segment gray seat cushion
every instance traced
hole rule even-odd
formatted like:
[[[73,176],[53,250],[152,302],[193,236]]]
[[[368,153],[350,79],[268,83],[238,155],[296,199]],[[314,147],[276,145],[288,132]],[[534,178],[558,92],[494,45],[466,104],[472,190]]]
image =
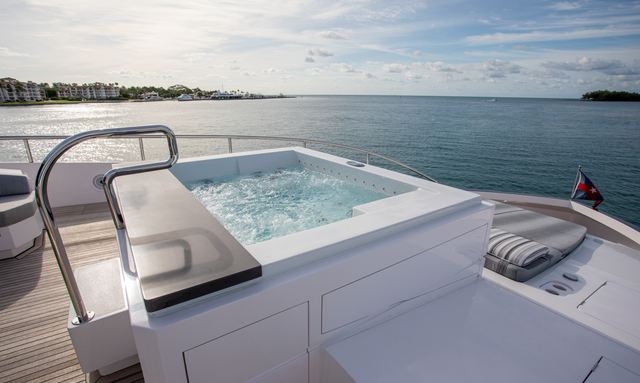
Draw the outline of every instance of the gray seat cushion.
[[[7,169],[0,169],[0,197],[23,194],[27,194],[31,192],[29,184],[29,180],[28,176],[24,175],[21,170]]]
[[[488,254],[498,257],[518,266],[526,266],[538,259],[548,254],[549,250],[547,247],[539,243],[493,227],[491,231],[488,249]]]
[[[548,248],[548,253],[525,266],[518,266],[491,254],[485,255],[485,267],[516,281],[526,281],[553,265],[573,251],[583,241],[586,234],[586,228],[580,225],[537,213],[521,208],[501,203],[495,202],[496,206],[493,223],[493,227],[539,243]]]
[[[30,192],[32,193],[6,196],[0,197],[0,228],[14,224],[30,217],[36,214],[37,208],[35,197],[35,192]]]

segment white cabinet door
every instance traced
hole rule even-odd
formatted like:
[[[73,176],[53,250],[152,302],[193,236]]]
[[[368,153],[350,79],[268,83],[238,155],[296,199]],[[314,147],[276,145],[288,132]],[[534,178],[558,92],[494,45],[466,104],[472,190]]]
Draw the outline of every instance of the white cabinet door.
[[[247,382],[301,355],[306,354],[306,349],[308,345],[308,303],[304,303],[259,321],[185,352],[184,356],[188,377],[190,383],[224,383]]]
[[[486,225],[410,258],[365,277],[322,296],[322,332],[326,333],[371,315],[375,315],[393,307],[404,300],[408,300],[469,276],[480,272],[482,267],[481,261],[485,251],[483,247],[486,231]]]
[[[250,383],[307,383],[309,378],[308,373],[308,355],[305,354],[284,365],[274,369],[250,381]]]

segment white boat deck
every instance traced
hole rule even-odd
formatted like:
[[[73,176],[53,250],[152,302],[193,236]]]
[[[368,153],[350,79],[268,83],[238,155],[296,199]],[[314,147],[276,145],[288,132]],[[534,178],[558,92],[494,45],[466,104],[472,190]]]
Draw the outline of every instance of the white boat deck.
[[[374,328],[365,331],[327,348],[327,353],[340,368],[333,367],[333,372],[343,370],[332,377],[333,382],[347,383],[358,382],[508,382],[640,382],[639,353],[614,342],[485,279],[480,280]],[[585,381],[601,356],[606,361],[597,375]],[[605,380],[595,380],[597,376]]]
[[[101,377],[95,374],[85,375],[80,368],[66,328],[69,306],[69,299],[50,245],[47,239],[43,248],[21,259],[9,259],[0,261],[0,335],[0,382],[138,382],[143,380],[139,364],[106,377]],[[63,226],[61,230],[72,265],[75,267],[119,256],[114,227],[105,205],[99,204],[55,210]]]
[[[640,336],[637,322],[640,300],[634,294],[639,291],[640,259],[636,251],[589,236],[583,244],[558,265],[524,284],[511,281],[485,269],[482,279],[425,305],[328,347],[327,353],[345,375],[330,382],[420,382],[429,381],[526,382],[605,381],[640,382]],[[85,374],[81,371],[66,329],[69,300],[50,246],[47,240],[43,249],[20,259],[0,261],[0,382],[143,382],[140,366],[136,365],[106,377]],[[58,211],[63,226],[61,230],[72,263],[75,267],[119,256],[114,227],[104,205],[87,205]],[[574,289],[565,295],[554,296],[539,287],[558,278]],[[575,286],[561,279],[565,271],[580,277]],[[607,293],[602,301],[593,300],[601,292]],[[615,307],[600,307],[614,302]],[[609,317],[603,318],[600,312],[606,312]],[[590,372],[599,360],[598,368]]]
[[[640,351],[640,264],[640,252],[618,244],[588,235],[582,244],[555,266],[524,283],[519,283],[503,277],[489,270],[484,270],[484,277],[495,283],[584,326],[605,335],[617,342]],[[577,277],[576,281],[569,280],[564,275]],[[554,291],[560,295],[551,295],[546,289]]]

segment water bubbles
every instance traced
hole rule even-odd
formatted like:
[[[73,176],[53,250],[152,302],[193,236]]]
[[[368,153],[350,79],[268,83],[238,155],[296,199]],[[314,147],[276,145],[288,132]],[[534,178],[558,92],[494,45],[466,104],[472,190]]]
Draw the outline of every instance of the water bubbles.
[[[302,167],[278,169],[270,173],[256,172],[246,175],[210,179],[186,185],[194,195],[241,243],[248,245],[349,218],[352,214],[352,207],[386,197],[385,195],[367,189],[353,183]]]

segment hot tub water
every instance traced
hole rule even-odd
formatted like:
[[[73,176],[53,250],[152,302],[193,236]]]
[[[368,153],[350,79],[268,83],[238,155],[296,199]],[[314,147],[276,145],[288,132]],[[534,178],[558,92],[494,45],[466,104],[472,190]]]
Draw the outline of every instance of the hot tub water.
[[[185,184],[195,197],[244,245],[248,245],[352,217],[352,207],[387,197],[386,195],[301,166],[292,168],[279,169],[271,172],[258,172],[247,175],[221,177]]]

